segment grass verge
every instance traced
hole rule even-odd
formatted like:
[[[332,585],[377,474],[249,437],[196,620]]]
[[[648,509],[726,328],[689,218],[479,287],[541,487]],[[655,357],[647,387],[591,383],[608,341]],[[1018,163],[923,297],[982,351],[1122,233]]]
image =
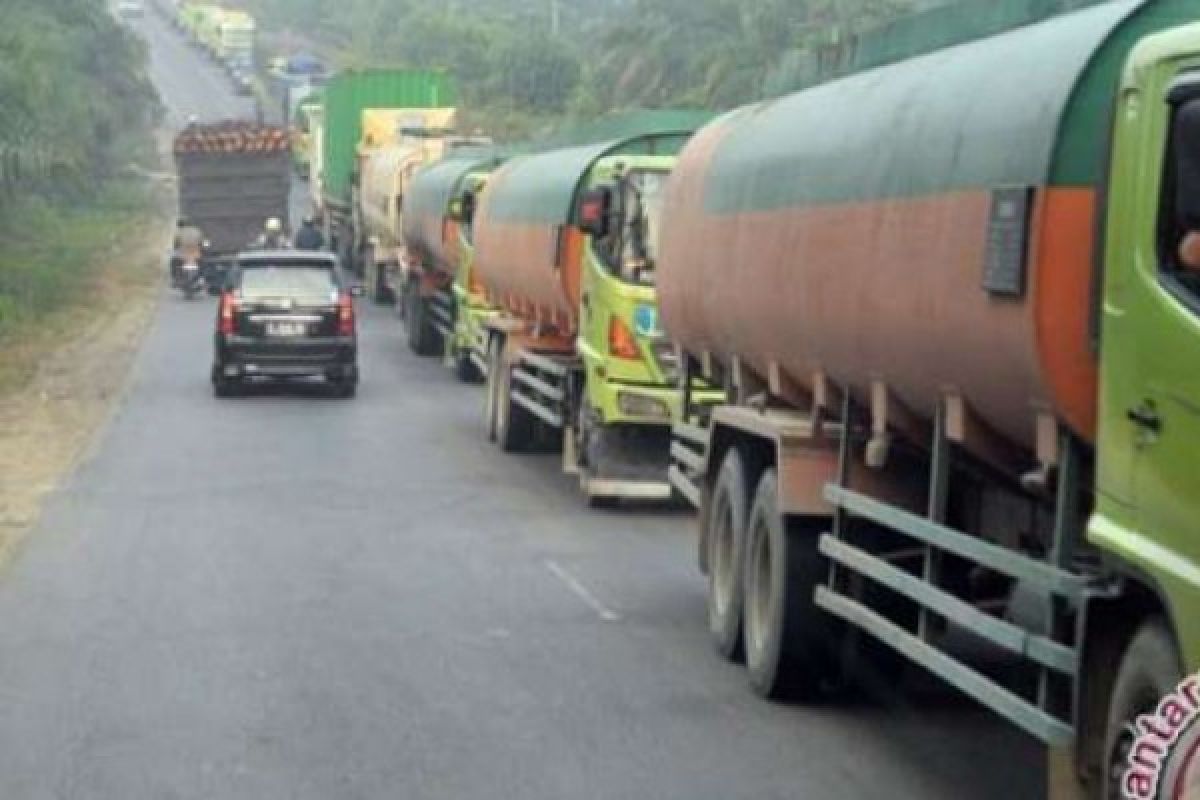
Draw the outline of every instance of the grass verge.
[[[165,248],[169,242],[170,220],[157,209],[170,208],[144,190],[121,190],[123,194],[106,194],[101,205],[56,206],[29,200],[11,214],[6,207],[0,223],[0,534],[0,566],[37,521],[43,499],[78,462],[119,401],[139,342],[152,314],[163,278]]]

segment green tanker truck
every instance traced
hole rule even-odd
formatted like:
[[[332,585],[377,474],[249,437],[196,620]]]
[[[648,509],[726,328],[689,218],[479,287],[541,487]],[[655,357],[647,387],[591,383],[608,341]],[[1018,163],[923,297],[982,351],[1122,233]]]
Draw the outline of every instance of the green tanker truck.
[[[403,238],[409,265],[408,273],[415,285],[398,293],[410,348],[420,356],[441,353],[463,382],[474,382],[486,374],[487,324],[499,312],[490,302],[475,272],[474,217],[479,197],[492,173],[505,159],[488,149],[470,154],[459,154],[419,171],[408,186],[403,223]]]
[[[561,448],[565,472],[578,475],[582,491],[591,505],[610,505],[624,498],[664,500],[672,495],[666,477],[670,425],[678,414],[675,349],[660,329],[655,288],[658,236],[663,211],[662,188],[689,131],[672,131],[568,148],[514,158],[491,174],[473,217],[474,272],[496,313],[487,319],[486,356],[476,354],[487,375],[486,410],[488,436],[509,452],[551,445]]]
[[[699,507],[699,560],[709,580],[709,628],[719,653],[744,657],[751,685],[762,695],[812,697],[846,680],[863,658],[926,668],[1072,759],[1070,774],[1099,798],[1133,791],[1125,768],[1145,755],[1130,725],[1200,664],[1200,285],[1192,237],[1200,222],[1200,4],[1194,0],[1113,0],[842,78],[727,115],[699,132],[684,150],[667,187],[657,282],[665,326],[681,349],[686,415],[700,424],[676,426],[671,481]],[[722,403],[700,403],[687,388],[696,375],[726,387]],[[979,655],[1001,656],[1007,670],[987,670]]]

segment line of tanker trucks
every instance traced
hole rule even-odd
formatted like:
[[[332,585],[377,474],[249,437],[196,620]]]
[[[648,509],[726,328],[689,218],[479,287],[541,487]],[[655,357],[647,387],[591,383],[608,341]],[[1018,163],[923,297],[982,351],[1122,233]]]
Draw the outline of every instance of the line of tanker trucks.
[[[239,94],[253,94],[255,72],[257,68],[256,57],[257,24],[254,16],[242,9],[227,8],[218,4],[191,0],[156,0],[155,7],[160,14],[171,23],[193,44],[226,70]]]
[[[524,149],[455,140],[454,85],[437,73],[349,73],[332,79],[314,124],[313,199],[343,257],[364,275],[369,295],[395,305],[414,353],[442,357],[464,382],[481,382],[485,434],[507,452],[557,450],[590,504],[683,498],[698,509],[698,563],[708,579],[708,622],[718,653],[744,661],[752,688],[766,697],[816,698],[851,683],[866,660],[889,671],[907,661],[925,668],[1050,746],[1057,769],[1095,797],[1116,798],[1138,753],[1130,724],[1200,663],[1200,281],[1178,253],[1180,240],[1200,225],[1200,29],[1198,0],[1106,0],[1078,10],[994,27],[961,44],[906,52],[902,43],[872,68],[718,116],[656,111],[612,117]]]

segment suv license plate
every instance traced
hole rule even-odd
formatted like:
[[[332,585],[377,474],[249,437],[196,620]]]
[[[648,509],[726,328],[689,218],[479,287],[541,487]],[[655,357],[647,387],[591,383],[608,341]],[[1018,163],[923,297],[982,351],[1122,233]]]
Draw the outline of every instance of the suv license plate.
[[[274,322],[267,324],[266,331],[269,336],[292,337],[301,336],[305,334],[306,328],[303,323],[293,322]]]

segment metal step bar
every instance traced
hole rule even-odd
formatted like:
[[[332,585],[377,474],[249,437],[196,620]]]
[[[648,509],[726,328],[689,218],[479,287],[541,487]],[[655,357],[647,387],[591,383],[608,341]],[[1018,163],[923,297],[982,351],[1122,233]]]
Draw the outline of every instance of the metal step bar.
[[[444,291],[439,291],[430,297],[427,304],[433,318],[432,325],[444,339],[453,338],[455,325],[454,312],[454,303],[453,296]]]
[[[833,532],[821,536],[818,549],[831,561],[830,583],[815,590],[816,605],[888,645],[913,662],[919,664],[1032,735],[1053,746],[1069,745],[1075,738],[1068,709],[1054,708],[1050,688],[1055,677],[1072,685],[1081,671],[1080,651],[1073,641],[1069,646],[1040,631],[1027,630],[1000,617],[992,615],[939,587],[937,566],[946,553],[1030,586],[1047,599],[1046,630],[1055,631],[1055,619],[1078,611],[1094,587],[1089,579],[1068,569],[1066,560],[1054,555],[1066,551],[1067,524],[1057,524],[1051,558],[1039,560],[950,527],[931,517],[921,516],[832,483],[825,488],[824,496],[835,510]],[[1028,699],[934,645],[932,617],[950,622],[1033,666],[1038,672],[1037,699]],[[899,568],[884,554],[868,553],[842,537],[852,520],[865,521],[905,537],[926,553],[925,568],[916,573]],[[915,633],[888,619],[861,601],[861,583],[846,573],[879,585],[917,605],[920,615]],[[1073,450],[1068,444],[1059,477],[1060,484],[1073,485],[1077,467]],[[1060,489],[1056,514],[1066,520],[1075,501],[1069,489]],[[935,463],[933,497],[943,490],[936,484],[947,479],[945,465]],[[1061,638],[1075,637],[1069,630]],[[945,454],[935,452],[935,462]]]
[[[540,354],[524,351],[519,356],[517,364],[512,371],[510,394],[512,401],[552,427],[559,429],[565,426],[564,409],[567,393],[564,385],[571,369],[569,365]]]
[[[679,423],[672,427],[672,442],[670,450],[671,463],[668,469],[668,482],[696,508],[700,508],[702,500],[701,486],[703,482],[709,439],[709,429],[686,423]]]

